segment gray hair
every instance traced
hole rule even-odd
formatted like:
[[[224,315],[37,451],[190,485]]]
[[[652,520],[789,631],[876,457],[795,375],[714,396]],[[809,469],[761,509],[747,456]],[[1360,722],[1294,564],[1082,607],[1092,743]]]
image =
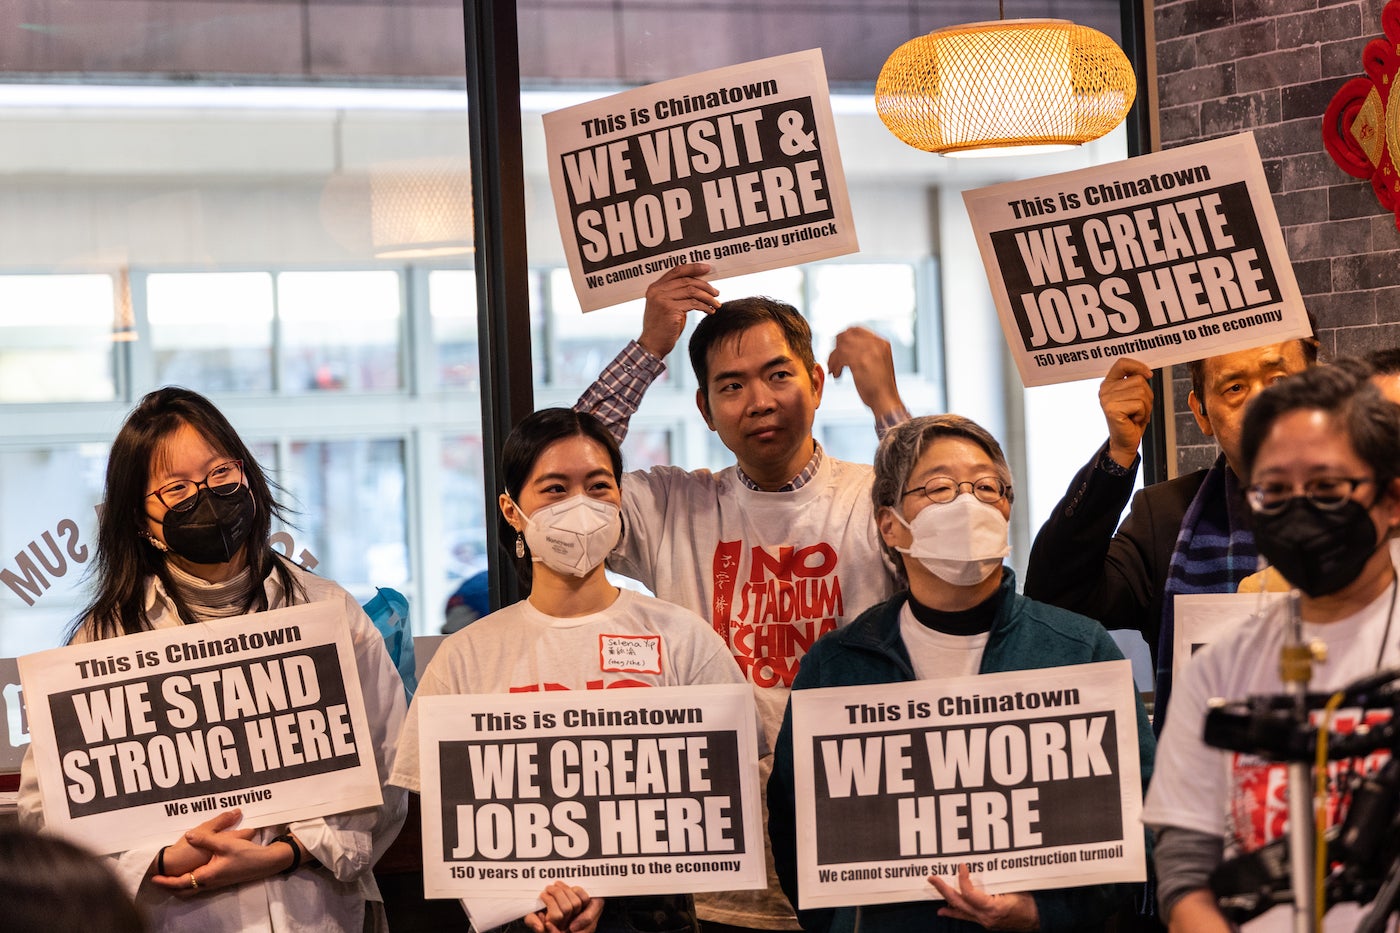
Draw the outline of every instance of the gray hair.
[[[946,437],[963,438],[982,448],[992,460],[998,476],[1007,486],[1007,501],[1013,500],[1011,471],[1001,446],[988,431],[970,419],[954,414],[915,417],[889,430],[882,439],[874,460],[874,476],[871,493],[873,506],[877,515],[882,506],[898,510],[907,483],[919,458],[931,442]],[[900,579],[904,580],[902,556],[881,538],[881,545],[887,557],[898,570]]]

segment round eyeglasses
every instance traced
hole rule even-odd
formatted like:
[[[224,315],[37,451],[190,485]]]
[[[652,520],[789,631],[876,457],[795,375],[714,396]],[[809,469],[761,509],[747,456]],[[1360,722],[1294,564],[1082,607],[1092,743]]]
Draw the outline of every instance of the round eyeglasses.
[[[220,463],[213,467],[202,481],[186,480],[174,480],[147,494],[147,498],[155,496],[167,509],[178,512],[187,511],[194,507],[199,486],[207,488],[213,495],[226,496],[234,494],[243,482],[243,466],[241,460],[234,459]]]
[[[1276,514],[1284,510],[1301,488],[1301,496],[1306,498],[1317,508],[1330,511],[1341,508],[1352,496],[1356,488],[1364,484],[1374,482],[1373,478],[1341,477],[1314,477],[1301,484],[1270,482],[1255,484],[1245,490],[1246,498],[1253,510],[1263,514]]]
[[[932,477],[923,485],[904,490],[902,496],[921,493],[930,501],[937,504],[945,504],[953,501],[960,493],[964,487],[968,487],[973,495],[981,502],[992,504],[998,502],[1011,493],[1011,486],[995,476],[982,477],[970,482],[966,481],[960,482],[948,476],[937,475]]]

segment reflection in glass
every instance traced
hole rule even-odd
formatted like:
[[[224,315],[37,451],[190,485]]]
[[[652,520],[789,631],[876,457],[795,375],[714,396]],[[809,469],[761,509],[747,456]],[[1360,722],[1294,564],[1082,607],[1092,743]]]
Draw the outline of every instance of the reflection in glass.
[[[363,600],[374,593],[374,586],[404,586],[409,579],[404,444],[400,439],[349,438],[344,440],[300,441],[291,443],[290,467],[281,478],[296,511],[294,536],[298,550],[307,549],[318,560],[317,573],[335,580]]]
[[[113,368],[112,331],[115,308],[112,276],[97,274],[79,275],[0,275],[0,402],[108,401],[116,396]]]
[[[479,380],[477,297],[474,271],[469,270],[434,270],[429,273],[429,306],[433,341],[437,354],[437,369],[439,384],[444,387],[475,386]]]
[[[64,631],[82,607],[88,594],[81,579],[95,553],[96,507],[102,499],[108,447],[98,444],[75,444],[16,450],[0,450],[0,475],[6,479],[0,487],[0,537],[7,545],[0,577],[0,657],[10,657],[62,645]]]
[[[585,314],[581,310],[567,268],[554,268],[548,274],[550,312],[548,357],[550,366],[549,380],[552,386],[586,387],[631,339],[635,339],[641,332],[644,301],[639,299]]]
[[[463,580],[487,568],[486,537],[486,521],[496,521],[496,514],[485,515],[482,441],[479,432],[444,437],[442,441],[441,469],[443,473],[441,502],[445,540],[443,546],[447,554],[446,568],[449,593]]]
[[[281,324],[281,389],[288,393],[398,389],[403,383],[400,365],[402,306],[398,273],[393,271],[319,271],[315,272],[287,272],[277,275],[278,311]]]
[[[836,334],[854,324],[866,327],[890,341],[897,373],[912,372],[916,367],[914,328],[916,313],[915,272],[911,263],[841,263],[812,266],[809,271],[811,295],[808,313],[813,326],[814,348],[818,360],[825,360],[833,347]]]
[[[205,273],[152,273],[145,278],[147,303],[157,383],[186,386],[207,394],[268,392],[272,390],[271,345],[274,301],[271,275],[265,272]]]

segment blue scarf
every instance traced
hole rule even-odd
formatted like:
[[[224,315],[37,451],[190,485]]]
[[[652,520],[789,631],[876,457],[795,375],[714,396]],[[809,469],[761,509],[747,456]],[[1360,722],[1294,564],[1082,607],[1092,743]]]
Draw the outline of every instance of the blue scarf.
[[[1241,579],[1257,571],[1258,557],[1252,530],[1247,521],[1247,506],[1239,482],[1221,454],[1209,470],[1202,484],[1185,513],[1169,565],[1162,606],[1162,620],[1157,655],[1156,687],[1153,723],[1155,733],[1159,735],[1165,722],[1172,681],[1174,626],[1174,597],[1181,594],[1236,592]]]

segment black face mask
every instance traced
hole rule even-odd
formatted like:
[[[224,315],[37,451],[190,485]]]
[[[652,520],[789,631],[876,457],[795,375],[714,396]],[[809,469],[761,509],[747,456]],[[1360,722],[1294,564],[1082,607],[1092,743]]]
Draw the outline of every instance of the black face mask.
[[[247,486],[240,486],[236,492],[227,496],[214,495],[206,488],[198,489],[193,508],[181,512],[167,511],[162,524],[166,546],[176,554],[196,564],[217,564],[231,560],[247,539],[252,527],[255,510],[254,500]]]
[[[1353,499],[1334,510],[1320,509],[1304,496],[1292,498],[1277,514],[1256,513],[1252,516],[1257,549],[1289,582],[1311,597],[1325,596],[1343,589],[1359,576],[1366,562],[1379,546],[1378,536],[1368,508]]]

